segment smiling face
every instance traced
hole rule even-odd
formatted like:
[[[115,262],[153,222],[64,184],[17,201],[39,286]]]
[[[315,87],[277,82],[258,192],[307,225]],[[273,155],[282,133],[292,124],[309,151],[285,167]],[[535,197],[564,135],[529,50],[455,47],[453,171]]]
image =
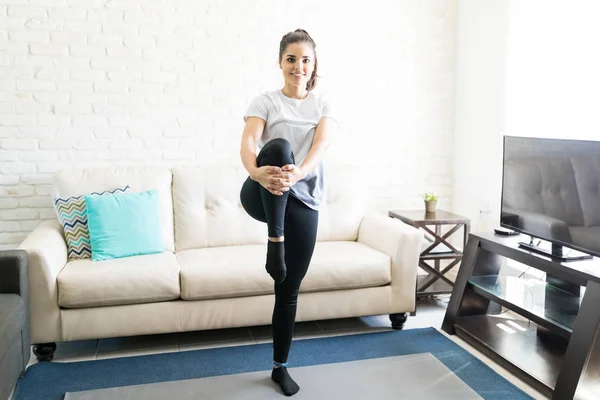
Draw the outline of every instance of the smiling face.
[[[302,42],[290,43],[283,52],[279,61],[279,62],[286,85],[286,86],[297,87],[305,89],[308,81],[311,77],[315,68],[315,55],[313,49],[308,43]]]

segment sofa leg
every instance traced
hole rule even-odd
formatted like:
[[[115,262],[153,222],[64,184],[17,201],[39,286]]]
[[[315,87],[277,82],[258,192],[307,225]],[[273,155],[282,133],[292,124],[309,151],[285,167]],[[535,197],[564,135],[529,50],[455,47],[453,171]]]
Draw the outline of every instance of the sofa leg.
[[[392,323],[392,328],[395,330],[402,330],[407,319],[407,313],[397,313],[395,314],[390,314],[389,318]]]
[[[33,352],[36,356],[38,362],[50,361],[53,359],[56,348],[56,343],[46,343],[38,344],[33,346]]]

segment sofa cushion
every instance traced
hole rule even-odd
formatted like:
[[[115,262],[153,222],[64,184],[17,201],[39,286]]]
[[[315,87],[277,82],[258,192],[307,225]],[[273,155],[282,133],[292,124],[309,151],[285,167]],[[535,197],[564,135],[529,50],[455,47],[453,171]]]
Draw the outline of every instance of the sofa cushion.
[[[241,204],[240,197],[241,186],[248,175],[243,167],[225,166],[194,166],[173,168],[173,200],[176,246],[177,251],[189,249],[266,243],[267,235],[267,229],[266,224],[255,220],[247,214]]]
[[[23,328],[25,323],[25,307],[23,299],[18,294],[0,294],[0,360],[13,344],[17,337],[20,337],[20,332]]]
[[[173,168],[173,201],[176,247],[177,251],[200,248],[256,244],[266,244],[267,232],[266,224],[255,220],[246,213],[240,201],[240,190],[248,175],[244,167],[234,166],[192,166]],[[319,209],[317,241],[349,241],[356,240],[360,223],[365,210],[366,200],[365,186],[361,183],[363,178],[359,168],[345,165],[325,165],[326,186],[323,201]]]
[[[89,259],[69,261],[57,277],[59,297],[58,301],[60,306],[66,308],[75,308],[146,303],[171,300],[179,298],[179,273],[180,269],[174,254],[170,252],[137,256],[100,261],[93,261]]]
[[[165,248],[170,251],[174,251],[173,214],[172,194],[171,190],[172,178],[171,172],[168,168],[115,166],[117,167],[96,167],[79,169],[65,170],[56,174],[54,180],[54,197],[69,197],[91,192],[108,190],[129,185],[132,193],[155,189],[159,191],[160,204],[161,232]]]
[[[185,250],[176,253],[181,270],[181,297],[185,300],[197,300],[249,296],[261,295],[274,293],[273,280],[265,270],[266,245],[245,245]],[[363,244],[349,241],[339,242],[317,242],[311,264],[299,291],[306,292],[359,288],[385,285],[391,283],[391,262],[390,257]]]
[[[317,241],[357,241],[359,227],[366,210],[367,196],[364,168],[350,165],[336,164],[325,164],[325,191],[322,203],[319,208],[319,215],[317,237]]]
[[[386,285],[391,283],[391,260],[389,256],[361,243],[350,241],[342,241],[338,242],[325,242],[317,243],[309,271],[303,281],[301,291],[308,292],[372,287]]]

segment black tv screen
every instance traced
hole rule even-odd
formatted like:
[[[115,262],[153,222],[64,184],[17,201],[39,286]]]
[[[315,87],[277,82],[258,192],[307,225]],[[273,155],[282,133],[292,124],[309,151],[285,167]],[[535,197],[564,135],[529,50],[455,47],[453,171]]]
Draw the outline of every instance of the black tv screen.
[[[503,165],[503,175],[500,222],[502,226],[556,244],[569,247],[596,256],[600,256],[600,142],[598,141],[504,136]]]

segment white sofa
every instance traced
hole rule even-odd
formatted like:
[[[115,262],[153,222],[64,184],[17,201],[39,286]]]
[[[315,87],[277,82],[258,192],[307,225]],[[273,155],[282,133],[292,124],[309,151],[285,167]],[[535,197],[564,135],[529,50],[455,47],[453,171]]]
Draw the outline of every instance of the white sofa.
[[[34,352],[40,361],[51,361],[57,342],[97,338],[117,337],[270,324],[274,300],[273,281],[264,269],[267,231],[266,226],[247,215],[239,200],[240,187],[247,175],[243,167],[197,166],[170,168],[129,167],[123,166],[62,171],[55,176],[55,195],[67,197],[129,185],[132,192],[155,189],[160,191],[162,234],[166,249],[164,253],[93,262],[89,259],[68,260],[66,243],[58,220],[44,221],[18,246],[28,252],[31,336]],[[329,166],[327,170],[327,193],[320,212],[317,243],[310,267],[300,289],[297,321],[389,314],[394,328],[401,329],[408,312],[414,311],[417,268],[423,234],[419,230],[382,214],[365,213],[365,196],[357,168]]]

